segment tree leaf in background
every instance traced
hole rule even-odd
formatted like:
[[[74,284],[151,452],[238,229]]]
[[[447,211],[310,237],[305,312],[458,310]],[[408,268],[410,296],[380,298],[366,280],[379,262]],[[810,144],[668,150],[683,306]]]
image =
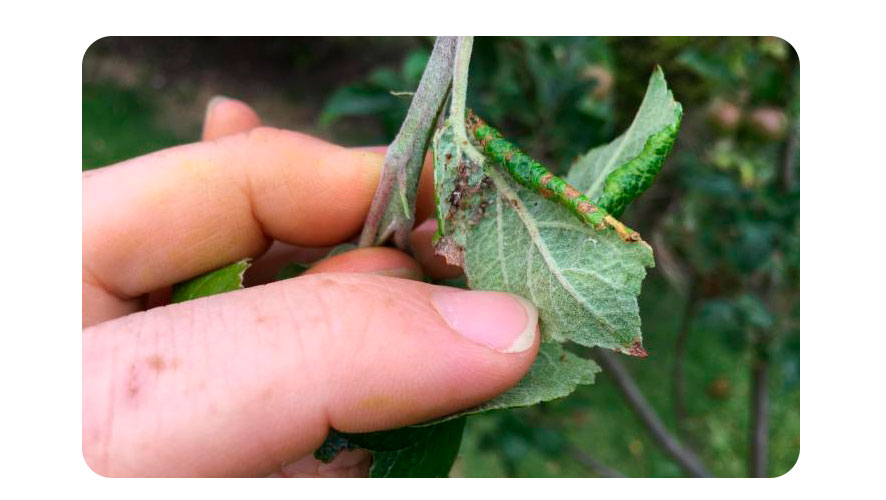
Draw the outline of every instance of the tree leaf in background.
[[[644,242],[625,242],[610,228],[598,229],[584,224],[567,209],[520,185],[499,166],[485,160],[478,163],[466,154],[455,141],[451,124],[447,122],[434,139],[435,185],[437,196],[438,232],[435,247],[450,263],[464,267],[469,287],[473,289],[506,291],[526,297],[537,306],[544,340],[562,342],[569,340],[588,347],[599,346],[634,355],[643,355],[637,299],[646,268],[654,265],[651,248]]]
[[[649,187],[671,149],[682,117],[682,106],[676,101],[668,88],[661,68],[656,68],[650,79],[644,99],[630,127],[621,135],[609,143],[592,149],[573,164],[567,177],[568,182],[583,192],[593,201],[617,216],[627,204]]]
[[[194,278],[177,284],[173,288],[171,302],[176,303],[235,290],[243,288],[243,273],[250,267],[252,259],[246,258],[229,265]]]
[[[381,93],[372,88],[356,85],[338,89],[326,102],[318,120],[318,126],[323,127],[328,127],[343,117],[360,116],[382,112],[403,105],[397,98],[387,93]]]

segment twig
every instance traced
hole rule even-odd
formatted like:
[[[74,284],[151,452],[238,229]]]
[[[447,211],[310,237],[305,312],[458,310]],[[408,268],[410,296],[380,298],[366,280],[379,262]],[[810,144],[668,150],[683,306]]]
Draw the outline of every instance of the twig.
[[[688,412],[686,408],[686,392],[684,370],[687,346],[692,316],[695,310],[696,296],[694,284],[690,284],[683,313],[680,320],[674,353],[675,358],[673,375],[674,407],[678,434],[684,439],[690,439],[687,426]]]
[[[781,184],[782,190],[786,193],[790,193],[795,189],[796,177],[795,171],[798,160],[798,153],[800,138],[799,117],[794,117],[794,123],[789,127],[787,138],[782,149],[781,174]]]
[[[584,451],[573,445],[569,445],[568,449],[573,458],[597,474],[603,477],[618,478],[627,477],[619,471],[600,462]]]
[[[768,466],[769,400],[769,389],[768,385],[769,373],[769,363],[768,356],[763,352],[764,346],[758,346],[755,352],[752,368],[751,432],[750,437],[749,470],[749,477],[766,477]]]
[[[409,247],[409,235],[414,223],[414,215],[416,192],[427,149],[439,114],[442,110],[451,84],[456,42],[456,37],[438,37],[428,63],[397,137],[387,149],[382,175],[360,237],[359,246],[364,247],[382,244],[393,235],[395,244],[403,250]]]
[[[712,477],[696,455],[690,450],[681,444],[678,439],[668,431],[661,419],[641,391],[622,363],[613,354],[597,347],[594,351],[594,357],[600,364],[606,373],[611,376],[627,401],[644,423],[654,438],[685,472],[694,477]]]

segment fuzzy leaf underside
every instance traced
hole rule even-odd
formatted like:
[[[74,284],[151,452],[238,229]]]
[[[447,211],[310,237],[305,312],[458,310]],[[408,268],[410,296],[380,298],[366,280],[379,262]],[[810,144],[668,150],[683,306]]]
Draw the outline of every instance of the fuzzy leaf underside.
[[[537,306],[544,340],[562,342],[569,340],[588,347],[599,346],[634,355],[643,355],[637,299],[646,268],[654,265],[651,248],[644,242],[625,242],[610,228],[595,228],[584,224],[567,209],[520,185],[499,166],[485,159],[473,160],[455,143],[452,129],[448,122],[435,136],[434,147],[438,221],[437,253],[444,255],[450,263],[463,266],[471,289],[504,291],[524,296]]]
[[[243,274],[250,267],[252,259],[246,258],[216,270],[177,284],[173,288],[171,302],[176,303],[240,289],[243,289]]]
[[[572,166],[566,180],[595,202],[600,201],[607,189],[607,183],[612,185],[619,169],[629,162],[640,163],[648,166],[654,177],[668,153],[674,141],[682,116],[682,107],[674,98],[672,92],[668,89],[662,69],[658,66],[650,78],[644,98],[633,121],[627,130],[611,142],[594,148],[577,160]],[[642,189],[638,192],[630,193],[624,205],[641,193]],[[658,137],[656,144],[647,144],[654,136]],[[649,180],[644,189],[652,182]],[[609,197],[616,193],[609,192]],[[621,210],[615,209],[616,214]]]
[[[455,140],[451,123],[447,121],[434,137],[435,192],[438,222],[435,249],[451,263],[462,266],[470,289],[506,291],[526,297],[538,307],[543,339],[538,358],[528,374],[513,388],[492,400],[457,414],[466,415],[493,410],[527,406],[567,396],[579,385],[592,383],[599,368],[593,361],[581,358],[566,350],[560,343],[570,341],[589,346],[601,346],[633,354],[642,354],[639,311],[636,299],[646,268],[654,264],[650,247],[643,242],[626,243],[612,229],[588,227],[567,209],[520,185],[508,176],[503,168],[481,156],[467,154]]]
[[[594,361],[582,358],[564,349],[560,344],[553,342],[546,342],[541,345],[536,361],[521,381],[513,388],[493,399],[475,407],[458,413],[459,416],[475,414],[488,411],[529,406],[543,402],[561,398],[569,395],[580,385],[588,385],[594,382],[595,374],[602,371]]]

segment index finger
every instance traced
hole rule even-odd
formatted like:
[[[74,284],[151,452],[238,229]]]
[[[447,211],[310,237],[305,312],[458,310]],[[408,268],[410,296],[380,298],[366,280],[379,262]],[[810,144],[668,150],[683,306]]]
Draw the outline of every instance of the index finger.
[[[234,136],[172,148],[83,175],[83,259],[84,279],[123,299],[136,297],[149,291],[169,285],[248,256],[260,255],[273,239],[304,246],[324,246],[348,240],[359,231],[375,193],[383,160],[381,153],[348,149],[296,132],[261,127]],[[423,174],[423,182],[430,185],[430,177]]]

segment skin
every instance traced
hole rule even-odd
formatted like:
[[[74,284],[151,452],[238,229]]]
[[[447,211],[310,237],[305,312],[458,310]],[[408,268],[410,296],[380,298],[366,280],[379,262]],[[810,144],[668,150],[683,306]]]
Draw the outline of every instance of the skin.
[[[421,276],[450,277],[459,273],[429,250],[432,222],[418,227],[412,238],[418,260],[391,248],[363,248],[318,262],[302,277],[167,306],[169,286],[243,257],[258,258],[245,280],[252,285],[267,282],[281,263],[323,255],[324,248],[352,239],[359,231],[374,194],[383,159],[378,149],[349,150],[302,134],[264,127],[251,107],[233,99],[215,99],[208,108],[201,142],[162,151],[83,174],[83,456],[97,474],[112,476],[362,476],[368,472],[369,456],[363,449],[343,453],[331,464],[320,464],[310,455],[323,441],[329,426],[347,432],[368,432],[414,424],[478,404],[513,386],[531,366],[538,349],[537,331],[532,347],[520,353],[501,353],[457,335],[432,304],[431,295],[444,288],[417,281]],[[432,207],[430,169],[426,167],[419,193],[417,220],[427,219]]]

